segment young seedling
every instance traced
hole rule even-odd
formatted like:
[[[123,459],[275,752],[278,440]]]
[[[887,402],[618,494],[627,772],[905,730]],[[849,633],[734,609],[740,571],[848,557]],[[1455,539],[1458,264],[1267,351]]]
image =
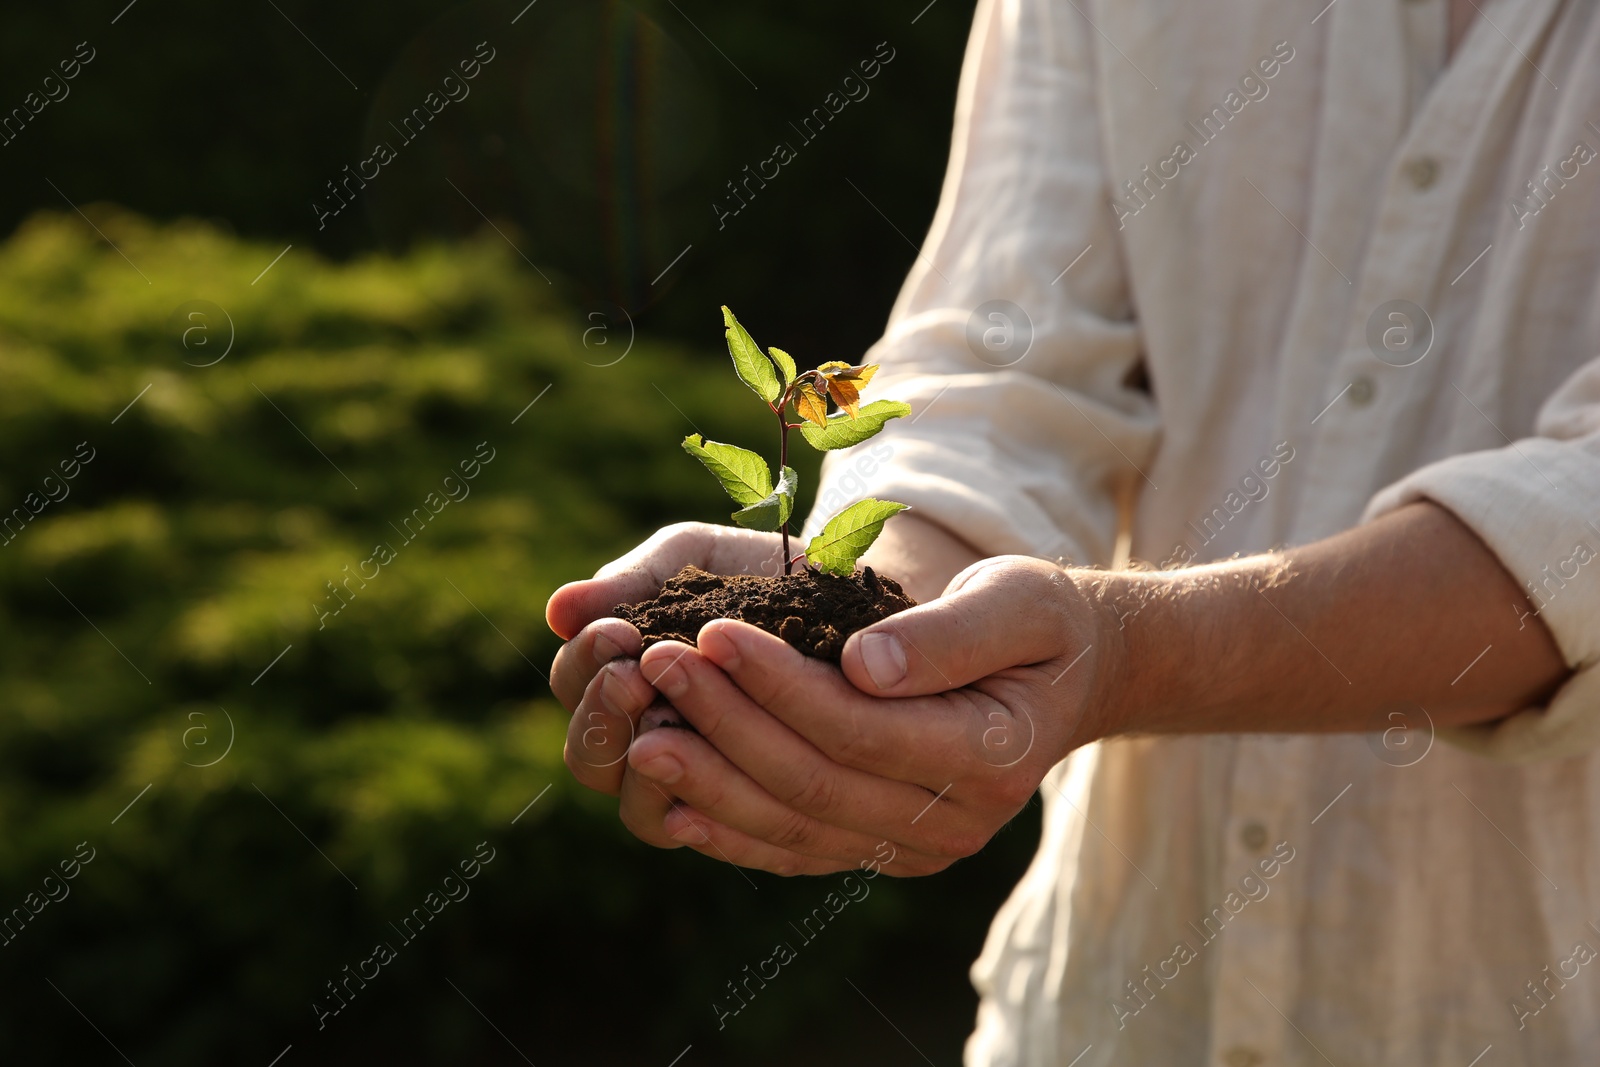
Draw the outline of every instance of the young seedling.
[[[912,408],[904,402],[880,400],[860,405],[860,393],[878,369],[876,365],[852,366],[843,362],[827,362],[815,370],[798,373],[793,358],[777,347],[763,352],[726,306],[722,307],[728,347],[738,375],[767,405],[779,423],[779,449],[776,485],[766,460],[756,453],[731,445],[704,440],[697,434],[686,437],[682,447],[711,471],[734,502],[742,507],[732,515],[733,521],[746,529],[781,532],[783,573],[788,575],[798,560],[837,575],[851,575],[859,558],[881,534],[885,521],[909,505],[867,498],[848,507],[832,518],[800,554],[791,557],[788,527],[798,483],[796,472],[788,465],[789,431],[798,429],[808,444],[822,451],[853,446],[878,434],[889,419],[906,416]],[[829,398],[838,410],[828,415]]]

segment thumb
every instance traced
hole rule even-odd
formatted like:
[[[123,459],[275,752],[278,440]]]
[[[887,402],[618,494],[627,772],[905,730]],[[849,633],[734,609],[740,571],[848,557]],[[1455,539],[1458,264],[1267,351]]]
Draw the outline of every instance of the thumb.
[[[600,568],[593,579],[566,583],[553,593],[546,605],[546,621],[553,631],[566,642],[592,622],[614,614],[618,605],[639,602],[658,593],[665,581],[687,564],[704,565],[709,555],[710,538],[705,527],[690,523],[680,523],[663,528],[630,552]]]
[[[1062,653],[1068,641],[1068,615],[1076,593],[1073,584],[1059,568],[1042,560],[1011,555],[982,561],[956,576],[939,599],[911,608],[852,635],[844,647],[840,666],[851,683],[868,695],[898,697],[935,694],[964,686],[1006,668],[1042,662]]]

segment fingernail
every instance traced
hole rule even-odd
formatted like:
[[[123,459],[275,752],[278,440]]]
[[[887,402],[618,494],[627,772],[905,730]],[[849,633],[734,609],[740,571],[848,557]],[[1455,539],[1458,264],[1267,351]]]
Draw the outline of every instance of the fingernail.
[[[596,662],[603,664],[622,656],[622,650],[618,645],[603,633],[597,633],[594,637],[592,643],[592,653]]]
[[[607,669],[599,693],[602,704],[612,713],[621,716],[626,715],[630,706],[635,703],[626,685],[611,671]]]
[[[899,640],[891,634],[879,632],[864,635],[861,641],[860,652],[864,669],[879,689],[888,689],[902,681],[907,674],[907,660]]]
[[[654,661],[644,670],[647,678],[658,692],[670,699],[676,699],[685,693],[689,685],[687,674],[674,658],[654,677],[649,676],[651,671],[659,661]]]
[[[671,785],[678,781],[684,773],[683,765],[676,757],[664,753],[645,760],[638,764],[635,769],[646,776],[663,784]]]
[[[697,638],[697,646],[706,656],[725,670],[736,670],[741,662],[736,644],[719,628],[711,628],[703,628]]]

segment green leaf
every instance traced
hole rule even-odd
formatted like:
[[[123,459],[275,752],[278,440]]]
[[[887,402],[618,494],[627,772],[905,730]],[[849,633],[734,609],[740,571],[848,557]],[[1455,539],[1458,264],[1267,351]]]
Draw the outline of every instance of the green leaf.
[[[682,445],[685,451],[696,458],[717,477],[724,489],[735,502],[742,505],[757,505],[772,493],[771,476],[765,460],[756,453],[734,446],[716,442],[705,441],[696,433],[685,438]]]
[[[786,389],[795,379],[797,372],[795,363],[792,357],[784,351],[775,347],[767,349],[769,355],[780,371],[782,376],[782,386]]]
[[[897,513],[909,509],[908,505],[868,498],[852,505],[831,519],[806,547],[806,555],[809,563],[831,573],[842,575],[852,575],[857,561],[882,532],[885,521]]]
[[[764,499],[735,513],[732,517],[735,523],[745,528],[770,532],[782,529],[792,514],[799,475],[791,468],[783,466],[777,487]]]
[[[739,376],[756,394],[769,403],[775,402],[782,393],[784,386],[780,384],[777,370],[772,360],[765,355],[727,307],[722,306],[728,347]]]
[[[839,449],[860,443],[876,435],[890,419],[905,416],[911,412],[910,405],[900,401],[878,400],[859,408],[855,418],[844,412],[837,412],[828,418],[826,426],[820,427],[808,423],[801,428],[801,433],[812,446],[821,450]]]

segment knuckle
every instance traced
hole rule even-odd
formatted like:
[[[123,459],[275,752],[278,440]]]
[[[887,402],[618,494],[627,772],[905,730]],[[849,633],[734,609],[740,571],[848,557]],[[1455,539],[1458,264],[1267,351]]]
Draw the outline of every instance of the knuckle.
[[[647,545],[650,550],[647,557],[653,560],[657,557],[668,557],[675,558],[685,553],[695,544],[705,539],[708,528],[706,524],[686,521],[670,524],[660,529],[649,540]]]
[[[798,812],[790,812],[781,818],[769,838],[770,843],[793,852],[803,852],[812,845],[816,837],[816,823],[807,816]]]
[[[714,747],[721,748],[719,742],[725,740],[729,725],[729,708],[722,698],[699,700],[686,700],[685,705],[693,708],[695,729],[702,738]],[[697,657],[686,657],[682,666],[688,667],[691,675],[697,683],[706,681],[703,673],[706,665],[699,661],[690,666],[689,661]]]
[[[699,773],[693,760],[683,760],[685,769],[683,777],[672,787],[695,808],[714,818],[720,815],[727,817],[730,808],[736,809],[737,805],[729,804],[729,791],[721,776],[715,772]]]
[[[708,524],[692,521],[682,521],[666,525],[659,530],[656,537],[665,542],[676,543],[688,538],[702,536],[708,528]]]
[[[803,776],[788,798],[789,805],[798,811],[819,817],[824,817],[835,811],[838,793],[838,783],[831,769],[824,764],[814,763],[802,772]]]
[[[874,736],[862,729],[859,724],[853,721],[844,733],[836,741],[830,754],[837,762],[860,769],[869,769],[878,765],[883,755],[882,745]]]
[[[723,742],[727,741],[726,712],[719,705],[713,704],[706,707],[694,707],[693,728],[707,743],[720,751]]]
[[[795,679],[773,674],[764,674],[748,683],[761,694],[754,698],[757,703],[767,707],[778,708],[787,705],[790,697],[800,685]]]
[[[803,696],[808,692],[805,671],[754,669],[747,663],[737,674],[737,686],[751,702],[767,710],[780,710],[790,705],[792,696],[797,693]]]

